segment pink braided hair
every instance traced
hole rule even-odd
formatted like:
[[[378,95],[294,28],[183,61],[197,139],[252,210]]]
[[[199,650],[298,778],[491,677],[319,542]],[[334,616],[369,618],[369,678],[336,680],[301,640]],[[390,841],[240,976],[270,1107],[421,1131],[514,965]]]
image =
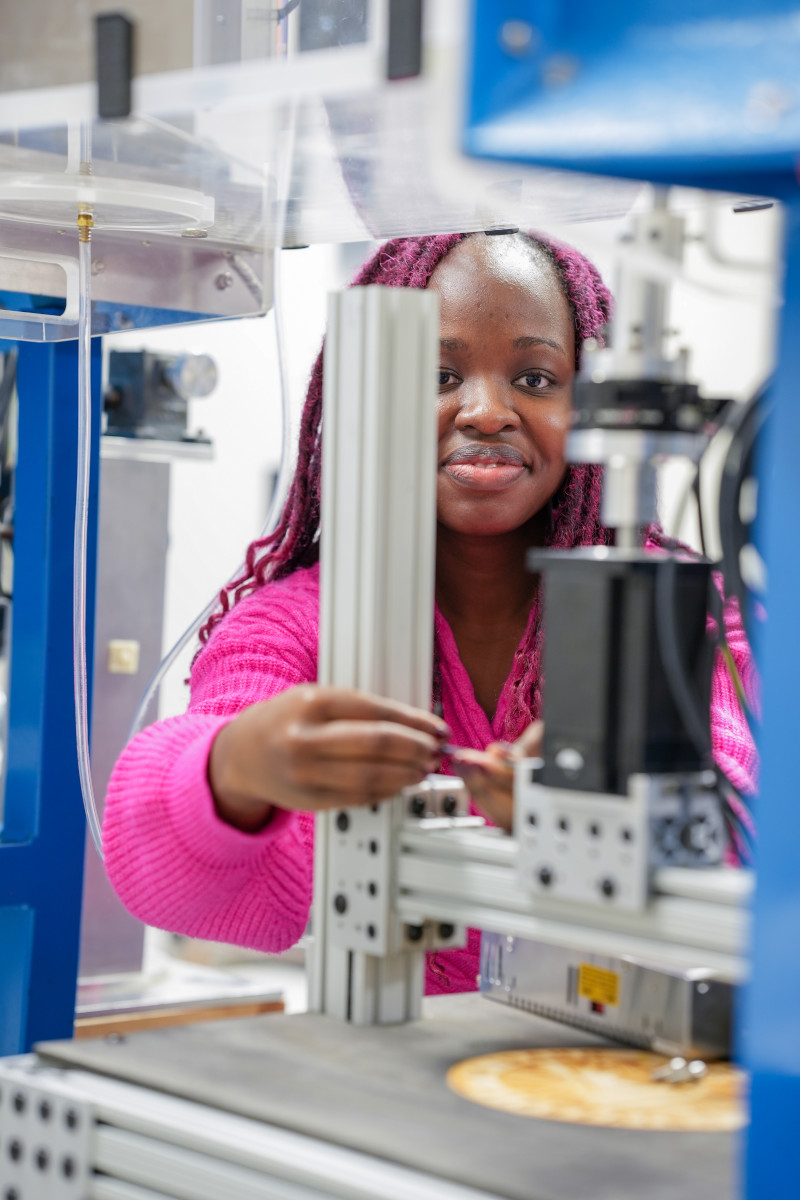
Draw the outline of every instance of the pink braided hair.
[[[273,533],[249,545],[243,573],[220,592],[220,608],[199,632],[203,644],[233,604],[271,579],[279,579],[317,561],[320,509],[321,430],[323,354],[321,350],[312,370],[301,422],[296,469],[280,521]],[[515,234],[532,253],[551,263],[572,313],[576,336],[576,368],[579,364],[582,344],[588,337],[598,337],[611,314],[612,298],[595,267],[577,250],[536,234]],[[602,469],[595,466],[571,465],[551,502],[552,518],[546,545],[562,548],[613,542],[613,534],[600,523]],[[451,234],[389,240],[363,265],[352,286],[379,284],[387,286],[426,288],[437,264],[465,237],[482,235]],[[502,734],[511,741],[540,711],[540,672],[542,641],[541,605],[537,595],[526,637],[516,653],[512,669],[513,697]],[[659,542],[664,535],[656,528],[650,532]]]

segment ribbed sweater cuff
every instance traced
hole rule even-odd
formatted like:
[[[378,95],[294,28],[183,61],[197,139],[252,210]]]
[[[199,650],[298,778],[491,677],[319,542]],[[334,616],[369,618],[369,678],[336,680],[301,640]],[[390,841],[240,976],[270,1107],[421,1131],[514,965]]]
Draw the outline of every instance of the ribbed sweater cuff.
[[[213,795],[208,782],[208,762],[212,744],[217,734],[233,718],[226,716],[218,720],[199,737],[191,742],[175,761],[166,778],[164,791],[168,818],[175,834],[194,860],[209,868],[216,869],[249,864],[269,851],[284,837],[296,820],[294,812],[276,808],[269,822],[262,830],[252,833],[241,831],[223,821],[216,812]]]

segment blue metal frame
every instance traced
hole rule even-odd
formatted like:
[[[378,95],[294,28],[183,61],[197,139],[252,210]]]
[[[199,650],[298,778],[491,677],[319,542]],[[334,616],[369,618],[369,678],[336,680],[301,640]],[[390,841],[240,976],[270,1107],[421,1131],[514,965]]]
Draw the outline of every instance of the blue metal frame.
[[[72,1036],[77,978],[85,829],[76,757],[72,675],[72,554],[77,452],[77,342],[50,345],[20,344],[18,368],[19,417],[15,509],[15,555],[7,777],[0,849],[0,1055],[27,1050],[36,1040]],[[93,646],[101,355],[99,338],[92,350],[93,387],[92,484],[88,570],[89,680]]]
[[[758,807],[758,883],[754,909],[752,982],[745,996],[739,1031],[740,1055],[752,1074],[751,1119],[745,1162],[746,1195],[752,1200],[800,1195],[800,1139],[796,1133],[800,1102],[800,812],[797,757],[800,672],[800,635],[796,618],[800,596],[800,540],[797,529],[800,440],[800,111],[797,80],[800,63],[800,3],[790,0],[626,0],[601,7],[583,0],[473,0],[472,76],[464,147],[479,156],[780,198],[786,207],[786,292],[768,443],[763,454],[761,536],[769,569],[769,619],[756,650],[763,683],[762,777]],[[528,22],[534,35],[512,54],[500,31],[505,21]]]

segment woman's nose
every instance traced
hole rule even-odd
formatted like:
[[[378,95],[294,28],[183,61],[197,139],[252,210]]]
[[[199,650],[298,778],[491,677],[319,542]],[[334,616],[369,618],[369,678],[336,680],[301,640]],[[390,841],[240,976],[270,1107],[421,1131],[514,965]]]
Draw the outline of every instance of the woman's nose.
[[[507,388],[497,383],[486,381],[481,383],[475,382],[471,387],[459,389],[460,406],[456,418],[456,424],[460,429],[472,428],[484,435],[495,434],[505,430],[519,428],[520,419]]]

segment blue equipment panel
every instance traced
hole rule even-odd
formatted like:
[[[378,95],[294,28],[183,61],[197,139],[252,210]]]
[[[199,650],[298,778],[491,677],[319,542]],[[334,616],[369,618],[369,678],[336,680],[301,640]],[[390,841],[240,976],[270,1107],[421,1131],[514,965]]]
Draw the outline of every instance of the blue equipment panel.
[[[72,1036],[77,976],[85,830],[76,756],[72,675],[72,546],[76,483],[78,347],[75,341],[45,346],[21,345],[18,364],[18,459],[15,484],[14,569],[7,776],[0,848],[0,1054],[19,1053],[43,1038]],[[101,362],[99,338],[92,348],[93,388],[92,484],[89,519],[87,620],[90,680],[92,663]]]
[[[647,0],[598,5],[585,0],[475,0],[472,76],[464,149],[473,155],[702,187],[773,193],[770,179],[793,171],[800,139],[800,6],[791,0]]]
[[[798,742],[800,642],[797,617],[800,577],[797,480],[800,445],[800,11],[797,4],[764,0],[647,0],[599,6],[580,0],[474,0],[471,90],[463,142],[468,154],[652,181],[774,196],[786,204],[786,273],[779,360],[771,393],[773,408],[760,472],[763,504],[759,519],[769,574],[768,621],[756,648],[763,685],[762,778],[756,813],[759,840],[752,957],[753,975],[740,1024],[740,1052],[752,1075],[751,1116],[745,1171],[749,1198],[800,1196],[800,1141],[796,1129],[800,1103],[800,829]]]

